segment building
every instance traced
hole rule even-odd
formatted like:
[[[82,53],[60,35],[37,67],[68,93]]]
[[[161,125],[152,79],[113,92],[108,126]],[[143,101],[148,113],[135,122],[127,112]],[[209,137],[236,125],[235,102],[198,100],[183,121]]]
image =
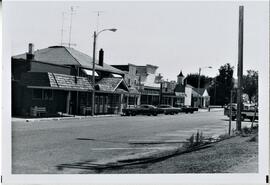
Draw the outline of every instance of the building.
[[[124,95],[124,107],[126,107],[135,106],[140,104],[140,98],[141,96],[139,90],[140,89],[139,76],[136,74],[137,66],[129,63],[130,64],[124,65],[112,65],[112,67],[119,69],[124,72],[124,79],[129,89],[129,93]]]
[[[192,93],[194,105],[196,107],[203,107],[201,108],[208,107],[210,104],[210,97],[206,88],[193,88],[192,91],[193,89]]]
[[[145,104],[158,105],[160,101],[160,79],[157,79],[160,77],[157,77],[156,71],[158,68],[158,66],[148,64],[144,66],[137,66],[136,69],[136,75],[138,76],[139,80],[141,96],[141,100],[140,102],[141,104]]]
[[[103,49],[99,53],[99,59],[96,63],[95,82],[96,85],[93,88],[92,77],[92,58],[85,54],[72,48],[61,46],[52,46],[47,48],[34,51],[33,44],[29,44],[29,49],[27,53],[14,56],[11,58],[12,66],[12,114],[17,115],[30,116],[36,113],[37,110],[45,110],[47,116],[61,114],[81,114],[85,115],[91,113],[92,93],[95,88],[95,114],[106,114],[119,113],[124,106],[123,96],[129,93],[129,88],[123,78],[124,72],[109,65],[103,62]]]
[[[186,81],[182,71],[181,71],[177,77],[177,84],[175,88],[175,93],[177,97],[177,100],[176,105],[185,106],[200,107],[205,108],[203,107],[208,107],[210,103],[210,97],[206,88],[196,88],[186,83]]]

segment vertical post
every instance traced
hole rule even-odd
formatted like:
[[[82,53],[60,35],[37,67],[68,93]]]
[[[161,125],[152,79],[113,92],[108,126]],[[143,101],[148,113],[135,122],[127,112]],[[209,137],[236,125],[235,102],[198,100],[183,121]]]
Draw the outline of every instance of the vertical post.
[[[70,114],[70,103],[71,95],[71,91],[68,91],[66,103],[66,113],[69,114]]]
[[[199,72],[198,81],[198,90],[199,92],[200,84],[200,78],[201,68],[199,68]],[[199,94],[198,92],[198,100],[197,98],[198,108],[200,104],[200,99]]]
[[[215,82],[214,95],[214,105],[216,105],[216,85],[217,81],[216,80],[216,76],[215,78]]]
[[[70,25],[69,36],[69,40],[68,47],[70,47],[71,43],[71,36],[72,24],[72,20],[73,10],[73,6],[71,6],[70,19]]]
[[[159,101],[159,105],[163,104],[162,103],[162,91],[163,85],[161,81],[160,84],[160,92]]]
[[[230,136],[231,134],[231,127],[232,113],[232,102],[233,90],[231,90],[230,97],[230,112],[229,125],[229,132],[228,132]]]
[[[241,6],[239,8],[239,30],[238,47],[238,79],[237,104],[237,123],[236,125],[237,131],[241,131],[241,118],[242,100],[242,82],[243,64],[243,28],[244,12],[244,8],[245,7]]]
[[[96,47],[96,30],[94,33],[93,51],[93,59],[92,74],[92,84],[93,88],[92,95],[92,108],[91,115],[94,116],[95,104],[95,63]]]

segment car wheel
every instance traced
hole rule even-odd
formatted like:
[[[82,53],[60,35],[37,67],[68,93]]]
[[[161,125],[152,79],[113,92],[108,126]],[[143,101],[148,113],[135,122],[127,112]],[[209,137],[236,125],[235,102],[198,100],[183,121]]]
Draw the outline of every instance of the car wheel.
[[[193,111],[189,112],[192,114],[193,114]]]
[[[154,113],[151,115],[156,116],[157,116],[157,113]]]
[[[130,115],[135,116],[136,116],[136,113],[133,113]]]

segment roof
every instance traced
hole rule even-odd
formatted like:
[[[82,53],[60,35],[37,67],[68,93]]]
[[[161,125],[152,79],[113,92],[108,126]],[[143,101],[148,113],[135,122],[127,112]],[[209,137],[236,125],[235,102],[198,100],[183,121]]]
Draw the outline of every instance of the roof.
[[[26,72],[28,73],[23,73],[21,79],[21,84],[25,85],[29,87],[54,89],[67,90],[86,91],[93,90],[92,84],[88,78],[84,77],[77,77],[69,75],[61,74],[46,72]]]
[[[174,92],[180,92],[184,93],[185,91],[185,85],[179,84],[177,84],[174,90]]]
[[[93,61],[92,57],[89,56],[79,51],[69,47],[59,46],[52,46],[44,49],[36,50],[34,53],[35,56],[34,60],[37,61],[44,62],[52,64],[65,65],[72,65],[79,66],[85,68],[92,69]],[[103,62],[103,66],[96,64],[95,69],[101,71],[106,71],[119,74],[124,74],[124,72],[109,65]],[[13,56],[12,58],[17,59],[22,59],[26,60],[26,53],[21,54]]]
[[[206,89],[204,88],[193,88],[194,92],[195,91],[202,96],[204,92]]]
[[[129,89],[129,93],[132,94],[140,94],[140,92],[134,87],[130,87]]]
[[[177,77],[184,77],[183,72],[182,74],[182,69]]]
[[[111,92],[119,92],[121,91],[128,92],[128,88],[124,82],[123,78],[104,78],[102,79],[96,84],[98,88],[98,90],[102,91]]]

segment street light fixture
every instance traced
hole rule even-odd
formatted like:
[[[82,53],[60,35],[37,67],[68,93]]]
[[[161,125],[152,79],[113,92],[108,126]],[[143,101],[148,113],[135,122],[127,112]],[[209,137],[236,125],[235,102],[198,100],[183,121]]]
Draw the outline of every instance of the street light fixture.
[[[199,92],[200,84],[200,78],[201,70],[206,68],[210,68],[211,70],[212,66],[206,66],[204,67],[199,67],[199,71],[198,82],[198,90]],[[198,101],[197,99],[198,104],[198,108],[200,104],[200,99],[198,95]]]
[[[95,66],[96,50],[96,40],[98,36],[101,32],[108,31],[116,32],[118,30],[114,28],[110,28],[112,29],[104,29],[96,33],[96,31],[94,31],[94,35],[93,48],[93,59],[92,74],[92,84],[93,88],[92,95],[92,108],[91,115],[94,116],[95,104]]]

